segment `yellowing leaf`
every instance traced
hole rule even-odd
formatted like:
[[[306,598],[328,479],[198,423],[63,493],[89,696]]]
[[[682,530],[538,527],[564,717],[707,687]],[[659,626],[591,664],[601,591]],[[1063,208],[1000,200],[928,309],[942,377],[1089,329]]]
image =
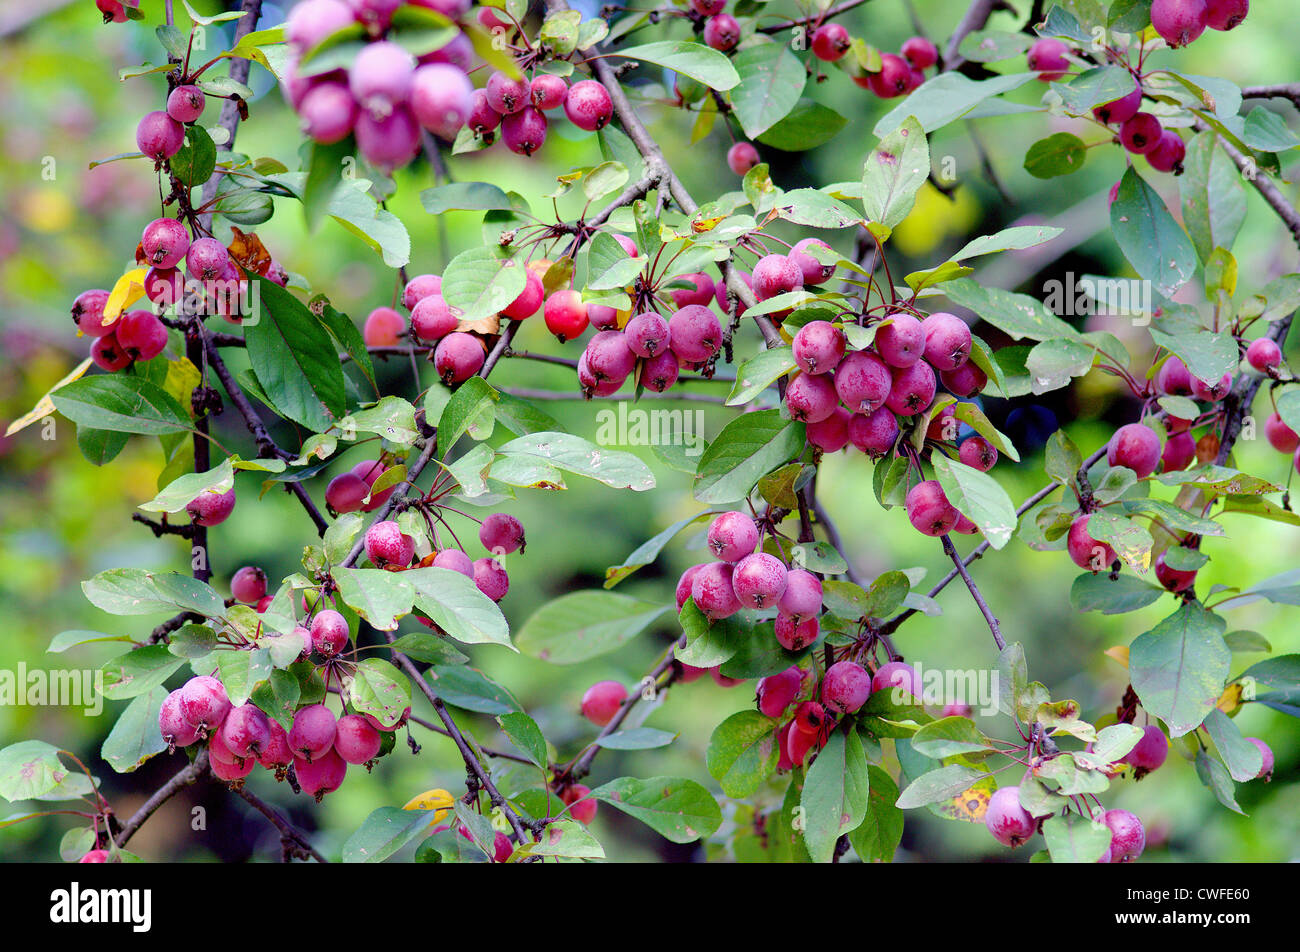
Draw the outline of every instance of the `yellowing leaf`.
[[[55,410],[51,394],[67,384],[83,376],[94,361],[88,357],[51,388],[28,413],[10,423],[5,432],[6,437],[13,435],[33,423],[50,415]]]
[[[432,827],[443,820],[454,806],[455,799],[449,791],[441,788],[434,788],[418,795],[406,803],[402,809],[416,811],[437,810],[428,826]]]
[[[1243,694],[1242,683],[1234,682],[1227,687],[1216,703],[1216,707],[1224,713],[1230,715],[1240,706]]]
[[[1105,651],[1104,654],[1110,657],[1126,669],[1129,665],[1129,648],[1126,646],[1115,646]]]
[[[143,297],[145,293],[143,282],[147,273],[145,268],[136,268],[128,271],[117,281],[104,307],[103,316],[103,324],[110,324],[118,318],[122,311]]]

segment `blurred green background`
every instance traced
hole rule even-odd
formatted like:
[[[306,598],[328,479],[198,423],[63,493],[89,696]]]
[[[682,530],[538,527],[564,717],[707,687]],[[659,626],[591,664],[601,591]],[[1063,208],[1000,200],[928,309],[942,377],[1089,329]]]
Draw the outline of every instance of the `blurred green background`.
[[[147,22],[102,26],[90,0],[6,10],[0,32],[0,362],[0,422],[17,418],[87,353],[67,314],[73,297],[88,287],[109,287],[130,261],[142,226],[160,213],[154,175],[142,160],[88,168],[88,162],[132,149],[138,116],[161,105],[166,88],[160,75],[117,82],[117,70],[162,56],[153,35],[162,3],[144,0]],[[156,440],[137,437],[113,464],[98,469],[81,458],[72,425],[59,418],[52,435],[37,425],[0,442],[0,607],[0,666],[97,667],[114,652],[93,645],[56,656],[44,652],[54,633],[81,628],[143,637],[158,619],[107,617],[85,602],[78,584],[100,570],[124,565],[188,571],[185,546],[128,522],[133,507],[153,496],[162,459]],[[1072,124],[1040,114],[981,121],[977,131],[1010,203],[981,174],[979,150],[961,122],[938,133],[930,146],[937,166],[948,157],[959,188],[950,200],[929,187],[892,245],[895,275],[936,263],[974,235],[1028,220],[1068,225],[1067,235],[1043,249],[984,260],[976,279],[1035,294],[1066,272],[1128,275],[1106,227],[1106,191],[1125,168],[1119,148],[1100,146],[1076,176],[1043,182],[1022,171],[1023,154],[1032,141]],[[1238,788],[1246,819],[1221,807],[1175,747],[1166,766],[1141,782],[1122,781],[1103,800],[1142,815],[1148,830],[1147,861],[1287,861],[1300,856],[1300,788],[1290,784],[1300,752],[1292,719],[1252,704],[1237,719],[1244,733],[1265,738],[1277,754],[1277,780]],[[1125,671],[1101,652],[1130,641],[1173,609],[1171,597],[1133,615],[1080,616],[1067,601],[1075,569],[1063,552],[1040,554],[1018,540],[972,567],[1009,640],[1024,642],[1032,674],[1059,698],[1076,697],[1090,719],[1114,710],[1126,683]],[[617,492],[575,477],[568,492],[526,492],[505,507],[528,527],[528,553],[510,562],[511,589],[502,606],[516,629],[542,603],[568,591],[599,586],[605,572],[656,531],[702,509],[689,495],[687,475],[667,469],[646,448],[631,448],[652,462],[660,486],[647,493]],[[330,856],[370,811],[436,786],[464,792],[464,770],[450,742],[416,727],[421,755],[400,748],[367,778],[354,774],[317,808],[258,770],[251,788],[283,806]],[[677,633],[664,622],[619,651],[587,664],[561,668],[493,648],[472,650],[474,663],[509,687],[565,757],[592,735],[576,709],[587,685],[608,677],[634,684]],[[287,201],[257,232],[274,255],[360,323],[372,307],[390,303],[397,278],[365,244],[333,222],[308,235],[298,208]],[[841,453],[824,461],[818,494],[838,521],[850,557],[866,578],[888,569],[923,566],[930,582],[949,567],[937,544],[911,530],[900,510],[883,512],[872,497],[869,461]],[[275,832],[241,801],[210,785],[175,798],[133,839],[131,849],[149,859],[265,859],[277,856]],[[681,775],[712,785],[703,765],[710,730],[728,714],[752,705],[752,688],[722,689],[707,678],[676,688],[647,723],[681,734],[667,750],[599,755],[593,777]],[[242,564],[261,564],[275,579],[293,571],[312,528],[291,497],[272,491],[254,506],[255,478],[243,475],[242,506],[210,536],[217,588]],[[59,744],[91,762],[117,811],[125,816],[183,762],[159,755],[134,774],[117,776],[96,756],[120,702],[98,719],[67,708],[0,706],[0,745],[34,737]],[[1292,80],[1299,33],[1287,4],[1257,4],[1243,29],[1208,37],[1177,56],[1182,72],[1224,76],[1240,84]],[[851,119],[830,145],[807,155],[760,150],[782,188],[857,179],[883,104],[835,70],[809,93]],[[556,122],[542,152],[529,161],[497,148],[448,162],[454,179],[490,181],[526,194],[540,210],[556,174],[600,160],[594,137]],[[895,639],[907,658],[933,667],[990,668],[997,652],[973,603],[954,585],[939,598],[945,615],[910,619]],[[739,185],[722,163],[728,140],[720,125],[700,145],[689,145],[689,118],[661,105],[663,75],[644,70],[635,75],[644,116],[697,200]],[[1198,583],[1245,587],[1294,566],[1300,545],[1294,529],[1237,515],[1224,520],[1230,538],[1206,543],[1212,559]],[[417,195],[433,181],[427,165],[400,171],[390,207],[412,235],[411,274],[439,270],[453,254],[479,240],[475,216],[450,214],[441,223],[423,212]],[[1114,379],[1097,373],[1044,403],[1087,454],[1137,412]],[[982,828],[911,812],[899,859],[910,861],[1027,859],[997,847]],[[298,166],[295,120],[268,74],[255,66],[251,83],[260,92],[237,139],[240,151]],[[1237,248],[1243,294],[1294,268],[1296,249],[1254,193]],[[613,860],[703,859],[703,847],[675,847],[604,806],[593,827]],[[679,571],[703,558],[702,537],[685,534],[618,590],[656,600],[670,599]],[[852,32],[893,51],[914,31],[906,3],[877,0],[843,19]],[[55,859],[66,816],[0,829],[0,856],[11,861]],[[1258,630],[1279,653],[1300,650],[1300,637],[1289,609],[1264,602],[1232,611],[1228,628]],[[565,369],[514,360],[494,374],[494,385],[577,391]],[[1239,444],[1240,467],[1280,482],[1290,478],[1290,463],[1260,439]],[[994,471],[1017,501],[1044,484],[1040,453]],[[915,6],[928,34],[942,42],[966,4],[925,0]],[[544,405],[574,433],[595,438],[597,405],[559,401]],[[1126,320],[1095,318],[1092,324],[1131,341],[1137,373],[1149,366],[1149,340]],[[392,360],[381,370],[394,392],[410,397],[417,391],[408,362]],[[522,328],[516,347],[560,353],[538,318]],[[242,422],[228,410],[215,432],[232,449],[249,444]],[[464,713],[457,717],[485,743],[503,743],[490,719]],[[1177,209],[1175,178],[1147,175]],[[748,330],[737,342],[738,360],[758,350],[758,336]],[[207,831],[191,830],[190,807],[207,808]],[[715,436],[727,417],[709,407],[705,433]],[[1028,403],[987,408],[999,422]],[[1012,728],[1001,718],[980,725],[1000,737]],[[821,235],[851,254],[852,235]],[[1015,29],[1019,21],[998,13],[991,24]],[[1015,95],[1030,103],[1042,92],[1035,84]],[[775,784],[759,798],[777,804],[782,790]],[[297,435],[281,427],[281,444],[296,447]],[[211,27],[208,50],[228,46]],[[1234,673],[1262,656],[1234,657]],[[264,26],[283,18],[268,5]],[[693,386],[721,395],[724,383]],[[310,486],[319,501],[328,476]]]

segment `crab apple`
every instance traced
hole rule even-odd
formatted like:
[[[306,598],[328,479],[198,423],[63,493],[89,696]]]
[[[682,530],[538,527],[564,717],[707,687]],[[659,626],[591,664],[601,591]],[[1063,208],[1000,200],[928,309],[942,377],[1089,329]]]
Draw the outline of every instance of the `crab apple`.
[[[679,358],[694,363],[702,363],[712,359],[722,345],[722,327],[718,318],[709,308],[699,305],[687,305],[674,313],[669,319],[669,331],[672,348]]]
[[[107,850],[99,849],[95,849],[87,852],[78,860],[78,864],[87,864],[106,863],[110,862],[110,855]],[[106,20],[108,19],[106,14]]]
[[[222,735],[220,726],[210,735],[208,746],[209,758],[212,762],[230,766],[243,766],[248,758],[239,756],[227,746],[226,742]]]
[[[334,750],[343,761],[349,764],[358,765],[364,764],[372,760],[378,755],[382,744],[380,733],[362,715],[350,714],[339,718],[336,725],[336,735],[334,741]]]
[[[472,580],[474,576],[473,561],[462,551],[458,549],[444,549],[436,554],[432,562],[432,566],[458,572]]]
[[[124,4],[118,0],[95,0],[97,9],[103,16],[103,23],[117,22],[118,23],[125,22],[128,18]],[[82,862],[99,862],[107,860],[87,860],[83,858]],[[92,851],[92,853],[105,852],[98,850]]]
[[[1206,0],[1153,0],[1150,12],[1151,25],[1172,49],[1185,46],[1196,40],[1203,33],[1208,21],[1208,11]]]
[[[202,237],[192,242],[186,252],[187,273],[196,280],[207,281],[219,278],[224,274],[231,262],[228,250],[216,238]]]
[[[591,789],[583,784],[575,784],[566,788],[561,795],[561,801],[569,807],[569,812],[573,819],[586,825],[590,824],[595,818],[598,807],[598,801],[590,797]]]
[[[699,563],[686,569],[679,578],[675,591],[675,598],[676,608],[679,614],[687,599],[691,596],[692,585],[695,576],[707,563]]]
[[[778,607],[781,612],[796,620],[801,620],[811,617],[815,617],[820,613],[822,605],[823,588],[821,580],[814,574],[804,569],[791,569],[786,576],[786,587],[778,602]]]
[[[1215,30],[1222,31],[1232,30],[1243,22],[1249,12],[1249,0],[1206,0],[1206,25]]]
[[[334,750],[330,749],[318,757],[310,759],[294,757],[294,771],[302,791],[319,802],[326,794],[336,791],[342,784],[346,776],[347,764]]]
[[[583,395],[588,399],[594,397],[605,397],[611,395],[620,389],[626,378],[613,379],[605,378],[598,378],[590,369],[587,363],[587,353],[585,349],[578,360],[576,371]]]
[[[1119,125],[1131,118],[1140,110],[1143,97],[1141,87],[1135,81],[1133,90],[1121,97],[1094,107],[1092,111],[1095,118],[1105,124],[1112,124]]]
[[[551,111],[563,105],[568,92],[568,84],[558,75],[542,73],[534,77],[528,85],[528,95],[529,101],[534,108],[544,111]]]
[[[456,315],[439,292],[425,296],[419,300],[411,311],[411,330],[415,336],[424,341],[437,341],[455,331],[459,321]]]
[[[617,331],[601,331],[592,337],[585,350],[587,368],[598,381],[625,381],[635,368],[636,355],[629,347],[629,339],[625,333]]]
[[[891,661],[879,667],[872,678],[871,688],[872,692],[896,688],[917,699],[922,698],[922,683],[913,666],[901,661]]]
[[[502,140],[511,151],[526,156],[530,156],[540,149],[545,141],[548,123],[544,113],[528,105],[518,112],[504,117],[502,121]]]
[[[163,111],[153,111],[145,115],[137,126],[136,141],[139,151],[158,162],[171,158],[178,152],[184,143],[184,126]]]
[[[1100,542],[1092,537],[1088,532],[1089,514],[1084,514],[1074,520],[1067,534],[1067,551],[1073,562],[1081,568],[1096,572],[1106,570],[1117,558],[1115,551],[1109,544]]]
[[[730,511],[719,514],[711,523],[707,535],[708,548],[719,561],[733,563],[753,553],[760,541],[760,534],[753,518],[742,511]]]
[[[117,319],[105,325],[103,312],[110,296],[108,290],[92,289],[83,292],[76,297],[71,308],[71,314],[80,332],[93,337],[103,337],[112,333]]]
[[[269,742],[270,732],[267,715],[249,701],[231,710],[217,732],[222,742],[232,753],[241,758],[256,758]]]
[[[823,264],[806,250],[813,247],[832,250],[826,242],[816,238],[805,238],[796,243],[791,249],[789,257],[800,269],[803,275],[803,282],[805,286],[821,285],[832,278],[836,270],[836,264]]]
[[[786,591],[788,570],[781,560],[770,554],[761,552],[748,555],[735,564],[732,579],[733,589],[742,605],[758,609],[766,608],[779,601]]]
[[[986,472],[996,464],[998,457],[997,449],[985,439],[979,436],[974,436],[963,441],[959,448],[959,459],[963,463],[982,472]]]
[[[803,678],[803,671],[796,665],[777,674],[768,676],[759,680],[756,694],[760,712],[769,717],[780,717],[794,700],[802,684]]]
[[[969,361],[954,371],[940,371],[939,378],[941,383],[947,390],[956,396],[963,398],[968,397],[982,392],[987,383],[987,375],[977,366],[973,362]]]
[[[879,458],[890,452],[896,443],[900,431],[896,417],[888,408],[882,407],[868,414],[853,414],[848,421],[847,430],[848,439],[857,449],[873,458]]]
[[[403,305],[408,311],[412,310],[419,301],[432,294],[441,294],[441,277],[433,274],[421,274],[410,279],[403,289],[402,300]]]
[[[814,643],[819,636],[819,619],[815,617],[800,620],[779,611],[774,623],[774,631],[776,639],[786,650],[797,651]]]
[[[1048,37],[1037,40],[1027,52],[1027,62],[1030,71],[1037,72],[1039,80],[1046,82],[1054,82],[1064,77],[1071,66],[1066,56],[1069,47],[1059,39]]]
[[[258,761],[251,758],[241,760],[233,764],[229,764],[210,755],[209,762],[210,768],[214,776],[223,782],[234,784],[245,779],[250,774]]]
[[[529,102],[528,81],[522,78],[512,78],[497,70],[490,75],[485,85],[485,91],[488,104],[499,114],[503,116],[514,114],[525,108]]]
[[[355,21],[355,12],[342,0],[306,0],[292,7],[285,26],[285,35],[289,44],[300,55],[307,52],[332,33],[352,25]]]
[[[803,271],[788,255],[770,254],[762,258],[755,264],[751,277],[754,294],[758,301],[767,300],[780,294],[791,292],[803,288]]]
[[[1193,385],[1192,377],[1183,361],[1175,356],[1170,356],[1160,367],[1155,378],[1156,389],[1166,395],[1191,396]]]
[[[825,62],[835,62],[842,58],[851,46],[851,38],[847,30],[839,23],[827,23],[817,28],[812,37],[811,48],[816,57]]]
[[[713,562],[705,565],[693,576],[691,587],[691,596],[696,606],[704,615],[712,620],[719,620],[733,615],[742,607],[733,587],[733,564],[726,562]]]
[[[1196,457],[1196,441],[1189,432],[1184,431],[1172,435],[1167,438],[1162,451],[1160,471],[1166,473],[1184,470],[1189,466]]]
[[[847,354],[838,364],[834,382],[838,396],[850,410],[856,413],[871,413],[881,407],[889,396],[893,382],[889,367],[876,355],[868,351],[857,351]]]
[[[799,329],[792,340],[792,354],[797,366],[807,374],[826,374],[835,368],[844,356],[847,344],[844,332],[832,323],[824,320],[815,320],[809,322]]]
[[[225,521],[233,510],[236,500],[235,491],[233,487],[224,493],[219,493],[209,490],[205,491],[187,504],[186,509],[194,525],[206,527],[215,526]]]
[[[598,331],[607,330],[618,330],[620,316],[618,310],[610,306],[593,304],[588,304],[586,308],[586,312],[590,326]]]
[[[955,525],[958,519],[957,510],[951,505],[937,480],[926,480],[911,488],[905,496],[905,506],[909,520],[916,529],[925,535],[940,536],[947,534]]]
[[[628,697],[627,689],[620,681],[606,680],[594,684],[587,689],[581,700],[581,713],[596,726],[604,727],[612,720]]]
[[[837,405],[829,416],[820,421],[807,424],[806,435],[808,442],[825,453],[834,453],[846,446],[850,440],[848,428],[852,416],[846,408]]]
[[[822,731],[831,722],[824,707],[815,701],[803,701],[796,709],[793,721],[799,731],[806,734],[815,735]]]
[[[1275,760],[1274,755],[1268,744],[1258,738],[1246,737],[1246,741],[1253,745],[1260,751],[1262,758],[1261,767],[1255,778],[1270,781],[1274,770]]]
[[[482,593],[492,600],[498,602],[502,600],[509,591],[509,579],[508,574],[498,561],[490,557],[485,557],[474,561],[473,566],[473,578],[476,586]]]
[[[1183,592],[1193,585],[1197,574],[1196,570],[1180,570],[1170,567],[1165,560],[1165,554],[1161,553],[1156,559],[1154,569],[1157,580],[1167,589],[1173,592]]]
[[[525,277],[525,285],[519,296],[500,312],[502,316],[517,320],[524,320],[534,315],[542,306],[545,295],[544,285],[541,277],[530,270],[526,270]]]
[[[760,158],[756,148],[753,144],[747,141],[741,141],[733,144],[728,150],[726,157],[727,164],[733,173],[739,176],[744,176],[750,169],[759,164]]]
[[[855,662],[846,660],[837,662],[826,670],[821,686],[820,696],[822,704],[831,711],[847,714],[853,713],[860,709],[872,692],[872,678],[865,668]]]
[[[1163,130],[1161,136],[1156,145],[1147,155],[1148,162],[1158,171],[1181,174],[1183,161],[1186,153],[1186,148],[1183,139],[1175,132],[1171,130]]]
[[[727,0],[690,0],[690,5],[694,11],[702,17],[708,17],[716,15],[720,13],[725,9]]]
[[[1119,761],[1130,765],[1144,772],[1150,772],[1162,766],[1167,757],[1169,746],[1167,737],[1157,725],[1149,724],[1143,730],[1143,735],[1132,749]]]
[[[707,669],[711,678],[718,686],[726,688],[734,687],[744,682],[746,679],[727,676],[722,674],[720,670],[721,664]]]
[[[267,594],[267,575],[260,567],[252,566],[245,566],[236,571],[232,576],[230,588],[232,596],[239,601],[249,604],[254,604]]]
[[[410,93],[410,107],[416,119],[423,128],[445,140],[452,140],[468,121],[473,110],[474,88],[467,75],[457,67],[446,63],[428,63],[417,68],[413,74]]]
[[[822,421],[830,417],[838,406],[838,398],[833,382],[826,376],[807,373],[800,373],[788,384],[785,396],[785,403],[791,419],[804,422],[814,423]]]
[[[956,533],[968,535],[974,535],[979,531],[979,527],[971,520],[959,511],[957,523],[953,527],[952,531]]]
[[[524,528],[518,519],[506,513],[497,512],[487,516],[480,525],[478,536],[481,543],[487,550],[494,552],[512,553],[516,551],[522,551],[526,545]]]
[[[1119,428],[1108,443],[1107,456],[1109,465],[1126,467],[1134,472],[1140,480],[1154,472],[1161,456],[1161,445],[1159,437],[1153,429],[1141,423],[1132,423]]]
[[[397,346],[400,336],[406,331],[406,322],[398,312],[388,306],[374,308],[367,317],[363,327],[363,338],[367,347]]]
[[[434,362],[436,370],[443,383],[449,386],[461,382],[478,373],[484,364],[486,355],[482,345],[478,338],[471,334],[457,331],[449,334],[441,339],[434,352]]]
[[[274,718],[268,718],[268,739],[257,757],[257,762],[262,766],[268,769],[273,769],[286,767],[293,762],[293,754],[288,741],[288,733]]]
[[[324,82],[315,86],[304,95],[298,108],[301,129],[304,134],[320,144],[331,144],[341,141],[353,132],[357,122],[358,110],[352,93],[340,82]]]
[[[720,13],[710,17],[705,23],[703,33],[703,39],[708,46],[720,52],[726,53],[733,49],[739,41],[741,32],[739,23],[734,17],[726,13]]]
[[[791,766],[803,766],[808,753],[817,746],[817,734],[801,731],[793,720],[784,731],[786,752]]]
[[[190,237],[184,225],[175,219],[163,217],[150,222],[143,230],[141,242],[142,249],[147,260],[154,268],[174,268],[184,257],[190,246]]]
[[[939,53],[937,46],[927,38],[920,36],[914,36],[903,43],[900,52],[915,69],[923,70],[935,65],[938,61]]]
[[[215,730],[229,713],[231,705],[225,688],[219,680],[210,676],[196,676],[188,681],[180,689],[180,708],[185,720],[197,730],[204,731]]]
[[[404,105],[398,105],[384,118],[376,118],[373,114],[363,111],[358,114],[354,130],[356,142],[359,150],[369,163],[386,174],[410,162],[420,150],[420,128],[409,108]]]
[[[255,611],[260,614],[265,612],[273,602],[273,597],[269,595],[258,601],[255,607]]]
[[[908,368],[897,368],[893,370],[889,395],[886,399],[886,406],[894,412],[902,416],[912,416],[926,409],[932,402],[936,393],[937,385],[934,371],[929,363],[923,360],[917,362]]]
[[[1300,435],[1287,425],[1275,411],[1267,418],[1264,429],[1266,437],[1271,446],[1280,452],[1290,454],[1295,452],[1300,446]]]
[[[544,320],[548,329],[559,338],[561,343],[579,336],[588,327],[588,318],[586,308],[578,291],[570,289],[557,290],[547,298],[544,305]]]
[[[414,555],[415,543],[412,537],[403,533],[397,522],[390,520],[373,523],[366,532],[364,545],[366,554],[370,561],[378,567],[394,565],[404,568],[409,565]]]
[[[680,282],[684,281],[692,284],[693,288],[678,288],[670,289],[669,293],[675,307],[679,309],[689,305],[707,306],[714,298],[714,282],[710,276],[701,272],[697,272],[678,276],[674,280]]]
[[[1260,372],[1271,374],[1280,364],[1282,360],[1282,352],[1278,344],[1270,338],[1258,338],[1250,344],[1246,352],[1246,358],[1251,367]]]
[[[146,310],[133,310],[122,315],[114,331],[114,335],[119,345],[132,360],[147,361],[159,355],[166,347],[168,340],[168,332],[166,327],[153,312]]]
[[[953,371],[965,364],[969,358],[972,342],[969,326],[955,315],[944,312],[937,312],[930,315],[921,322],[925,337],[924,359],[937,371]]]
[[[323,704],[316,704],[301,708],[296,713],[288,737],[289,745],[296,759],[301,759],[309,762],[323,755],[332,748],[336,733],[337,720],[332,712]]]
[[[632,317],[624,328],[623,335],[627,350],[639,357],[649,358],[668,349],[670,342],[670,332],[668,321],[655,312],[643,312]]]
[[[1164,130],[1156,117],[1150,113],[1138,112],[1123,123],[1120,128],[1121,143],[1127,151],[1136,154],[1148,154],[1158,147]]]
[[[596,131],[608,124],[613,114],[613,104],[609,93],[601,82],[594,80],[582,80],[569,87],[564,103],[565,114],[573,124],[586,131]]]
[[[1117,863],[1132,862],[1139,858],[1145,847],[1146,838],[1143,826],[1139,818],[1129,811],[1118,809],[1110,809],[1103,814],[1102,821],[1111,832],[1111,840],[1108,852],[1098,862]]]
[[[334,477],[327,486],[325,493],[326,505],[335,513],[340,514],[362,510],[365,498],[369,493],[369,486],[365,481],[350,471]]]
[[[474,92],[471,101],[471,109],[466,125],[475,133],[481,136],[486,136],[499,126],[502,117],[490,104],[485,90],[479,89]]]
[[[879,72],[868,74],[867,80],[869,84],[868,88],[878,96],[885,99],[897,97],[910,91],[914,86],[912,66],[902,57],[895,54],[886,53],[881,55],[881,66]]]
[[[408,705],[394,724],[390,725],[386,725],[377,718],[369,714],[364,715],[367,721],[377,730],[381,732],[394,732],[407,724],[411,713],[411,709]]]
[[[143,285],[145,294],[149,301],[166,309],[181,301],[184,294],[184,278],[176,268],[155,268],[151,267],[147,273]]]
[[[198,738],[198,732],[195,726],[186,718],[181,705],[182,690],[178,689],[169,693],[164,699],[160,708],[158,722],[161,735],[171,748],[187,747],[196,742]]]
[[[326,657],[331,657],[342,651],[346,646],[350,633],[348,622],[342,614],[332,609],[319,611],[312,620],[310,631],[312,647],[320,654]]]
[[[646,388],[655,392],[663,392],[669,389],[678,379],[679,371],[678,359],[674,351],[670,349],[661,352],[653,357],[642,362],[641,382]]]
[[[91,346],[90,355],[95,364],[105,371],[114,372],[124,369],[131,364],[131,358],[118,343],[116,337],[111,333],[105,336],[94,339]]]
[[[610,234],[630,258],[635,258],[639,256],[639,250],[634,240],[630,236],[616,232]]]
[[[926,337],[922,322],[912,315],[903,313],[895,313],[885,322],[878,326],[874,340],[874,346],[881,359],[892,368],[908,368],[921,359],[925,351]]]
[[[1231,391],[1232,379],[1230,374],[1225,373],[1216,383],[1207,383],[1195,377],[1192,378],[1192,385],[1193,395],[1196,399],[1209,402],[1219,402]]]
[[[990,798],[985,816],[985,825],[993,837],[1005,846],[1018,847],[1033,835],[1036,830],[1036,824],[1032,816],[1020,805],[1019,786],[1010,786],[997,789]]]

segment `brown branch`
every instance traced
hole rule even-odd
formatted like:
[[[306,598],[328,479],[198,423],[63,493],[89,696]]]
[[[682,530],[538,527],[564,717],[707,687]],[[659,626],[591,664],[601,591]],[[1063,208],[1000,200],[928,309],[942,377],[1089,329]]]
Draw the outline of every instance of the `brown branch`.
[[[479,744],[478,749],[484,754],[491,758],[508,760],[530,766],[535,766],[532,760],[520,755],[487,747]],[[422,718],[410,714],[407,719],[433,732],[451,738],[450,731]]]
[[[980,609],[992,633],[995,642],[1000,652],[1006,648],[1006,643],[1001,634],[999,624],[977,586],[967,570],[965,563],[954,547],[948,534],[941,536],[944,550],[953,562],[957,573],[961,576],[977,605]]]
[[[1300,83],[1267,85],[1244,87],[1241,92],[1244,99],[1261,98],[1283,98],[1289,100],[1300,109]]]
[[[280,833],[283,853],[286,857],[293,856],[304,859],[311,858],[322,864],[329,863],[319,852],[314,849],[304,834],[291,824],[272,807],[248,789],[245,785],[241,785],[234,791],[241,797],[266,817]]]
[[[208,754],[206,748],[202,748],[193,762],[180,770],[165,784],[156,791],[125,823],[115,837],[115,842],[118,848],[122,848],[149,817],[169,799],[181,790],[195,783],[208,772]]]

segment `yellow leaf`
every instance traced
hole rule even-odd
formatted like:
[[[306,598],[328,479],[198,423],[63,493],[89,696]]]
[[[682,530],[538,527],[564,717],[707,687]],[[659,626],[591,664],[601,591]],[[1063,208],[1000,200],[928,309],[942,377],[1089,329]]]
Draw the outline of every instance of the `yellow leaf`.
[[[1105,651],[1104,654],[1116,661],[1126,669],[1129,665],[1129,648],[1126,646],[1115,646]]]
[[[143,282],[148,272],[143,268],[136,268],[126,272],[116,283],[104,308],[103,315],[103,324],[110,324],[118,318],[122,311],[143,297],[145,292]]]
[[[449,791],[441,788],[434,788],[418,795],[406,803],[402,809],[407,810],[437,810],[430,824],[430,828],[445,818],[454,806],[455,799]]]
[[[31,411],[9,424],[5,433],[6,437],[13,435],[33,423],[50,415],[55,410],[51,394],[67,384],[83,376],[94,361],[88,357],[51,388],[37,403]]]
[[[1216,707],[1224,713],[1231,715],[1240,705],[1243,693],[1242,683],[1234,682],[1228,686],[1216,703]]]

